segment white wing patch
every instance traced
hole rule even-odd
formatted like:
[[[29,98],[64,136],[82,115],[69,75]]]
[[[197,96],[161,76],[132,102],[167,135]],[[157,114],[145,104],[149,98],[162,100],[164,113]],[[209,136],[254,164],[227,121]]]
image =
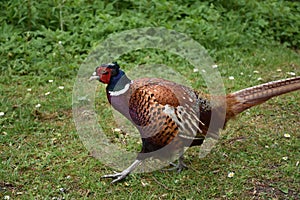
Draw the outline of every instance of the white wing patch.
[[[178,136],[184,138],[193,140],[198,132],[202,133],[202,131],[199,127],[199,123],[203,124],[204,125],[200,120],[196,113],[192,110],[184,107],[182,106],[173,107],[167,104],[164,107],[163,112],[171,117],[179,127],[179,132]]]

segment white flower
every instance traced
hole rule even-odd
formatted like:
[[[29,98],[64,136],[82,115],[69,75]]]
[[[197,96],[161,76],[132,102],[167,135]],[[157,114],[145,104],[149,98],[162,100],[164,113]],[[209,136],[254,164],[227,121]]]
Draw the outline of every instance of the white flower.
[[[282,70],[278,68],[276,71],[279,72],[283,71]]]
[[[260,76],[257,80],[259,81],[263,80]]]
[[[62,41],[59,41],[58,44],[61,45],[62,45]]]
[[[281,158],[286,161],[287,159],[288,161],[288,157],[286,156]]]
[[[291,137],[290,134],[284,134],[285,139],[286,138],[290,138]]]
[[[145,182],[141,181],[142,186],[144,187],[148,185],[148,183],[143,183]]]
[[[52,83],[54,81],[52,80],[48,80],[49,83]]]
[[[253,72],[253,73],[258,74],[260,72],[256,70],[254,71]]]
[[[294,72],[288,72],[286,73],[292,76],[295,76],[297,74]]]
[[[233,76],[229,76],[229,80],[234,80],[234,77]]]
[[[121,129],[117,128],[115,128],[114,131],[117,132],[121,132]]]
[[[6,195],[4,196],[4,200],[9,200],[10,198],[10,196]]]
[[[243,71],[242,73],[241,71],[240,75],[244,75]]]
[[[264,58],[262,58],[262,61],[265,62],[267,60]]]
[[[38,108],[41,107],[41,104],[38,104],[34,107]]]
[[[27,89],[28,93],[29,92],[33,90],[30,88]]]
[[[217,68],[219,66],[215,64],[211,66],[213,67],[211,68]]]
[[[231,178],[236,174],[233,172],[229,172],[227,176],[227,177]]]
[[[59,86],[58,88],[62,90],[64,89],[64,86]]]
[[[4,116],[6,114],[4,112],[0,112],[0,116]]]
[[[47,92],[46,94],[45,92],[45,96],[49,95],[50,93],[51,92]]]
[[[194,73],[199,72],[199,69],[195,68],[193,70]]]

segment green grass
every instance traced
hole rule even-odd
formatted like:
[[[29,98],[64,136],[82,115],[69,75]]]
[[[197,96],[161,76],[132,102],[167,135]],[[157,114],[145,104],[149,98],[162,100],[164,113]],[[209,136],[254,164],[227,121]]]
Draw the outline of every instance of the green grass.
[[[210,1],[194,3],[190,1],[113,1],[63,1],[26,1],[26,7],[15,0],[1,2],[0,55],[0,112],[5,112],[0,118],[0,198],[23,199],[262,199],[300,199],[299,165],[300,95],[296,92],[275,98],[242,114],[228,124],[215,148],[203,159],[198,158],[199,148],[191,148],[186,153],[186,161],[190,168],[181,173],[157,171],[143,174],[132,174],[122,182],[110,186],[110,180],[99,178],[115,170],[93,157],[85,148],[78,135],[72,118],[72,92],[78,69],[88,55],[98,43],[104,40],[112,33],[139,27],[165,27],[187,34],[204,46],[218,65],[227,93],[265,82],[290,77],[289,72],[300,74],[299,38],[300,6],[299,2],[287,1]],[[128,71],[138,64],[161,63],[171,66],[189,80],[192,86],[200,90],[205,90],[200,82],[201,78],[193,73],[193,68],[185,61],[169,53],[153,50],[141,50],[124,55],[118,60]],[[100,85],[97,103],[98,112],[110,112],[107,102],[102,98],[104,87]],[[104,124],[109,136],[116,135],[115,142],[123,139],[117,134],[110,131],[115,127],[109,116],[99,123]],[[135,146],[135,141],[126,136],[127,144],[120,146],[131,150],[140,148]],[[235,172],[234,178],[227,178],[228,172]],[[286,138],[283,134],[290,134],[291,138]],[[229,80],[229,76],[234,76],[235,80]]]

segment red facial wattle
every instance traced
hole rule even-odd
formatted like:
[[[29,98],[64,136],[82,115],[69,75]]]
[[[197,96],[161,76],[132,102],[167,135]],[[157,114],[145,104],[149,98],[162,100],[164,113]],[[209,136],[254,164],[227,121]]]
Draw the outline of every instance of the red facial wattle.
[[[99,74],[99,80],[103,83],[108,84],[110,82],[112,71],[111,69],[106,67],[104,68],[100,67],[99,69],[98,67],[97,74],[98,76]]]

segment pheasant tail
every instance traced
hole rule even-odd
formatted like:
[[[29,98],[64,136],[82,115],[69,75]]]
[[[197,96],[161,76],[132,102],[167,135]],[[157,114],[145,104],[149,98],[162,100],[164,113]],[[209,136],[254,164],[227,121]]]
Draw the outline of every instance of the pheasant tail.
[[[233,93],[228,94],[226,97],[227,106],[226,113],[226,119],[229,119],[238,114],[251,107],[262,103],[273,97],[277,96],[300,89],[300,77],[295,77],[293,78],[285,79],[271,82],[244,89]]]

